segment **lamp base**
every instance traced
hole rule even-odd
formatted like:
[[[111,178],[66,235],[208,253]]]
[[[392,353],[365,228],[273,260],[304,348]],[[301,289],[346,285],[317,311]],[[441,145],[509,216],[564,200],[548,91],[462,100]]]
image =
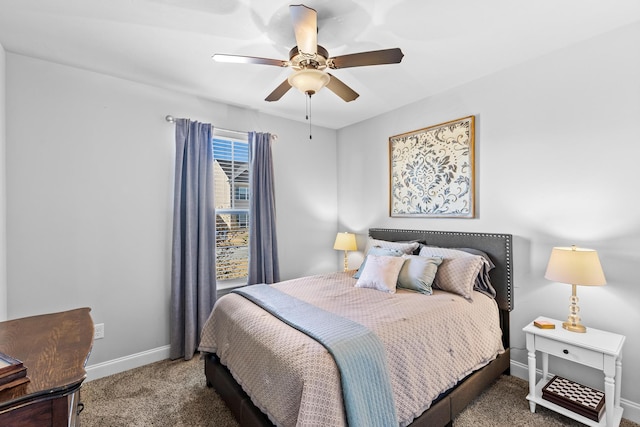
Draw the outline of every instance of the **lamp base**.
[[[572,294],[570,298],[570,313],[567,319],[567,321],[562,324],[563,328],[571,332],[584,333],[586,332],[586,327],[580,323],[580,319],[579,314],[580,309],[578,305],[579,298],[577,297],[576,290],[576,286],[574,283],[572,286]]]
[[[579,323],[565,322],[563,322],[562,326],[563,328],[572,332],[582,333],[586,333],[586,327],[583,325]]]

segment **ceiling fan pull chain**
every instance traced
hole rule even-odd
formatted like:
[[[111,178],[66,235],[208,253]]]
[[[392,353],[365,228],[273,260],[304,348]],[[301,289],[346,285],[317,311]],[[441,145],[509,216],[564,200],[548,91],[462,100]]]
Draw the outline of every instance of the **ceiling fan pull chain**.
[[[309,92],[307,92],[308,98],[307,96],[306,105],[306,118],[309,122],[309,137],[310,141],[312,139],[311,120],[311,98],[312,94]]]
[[[309,120],[309,104],[310,94],[309,96],[307,92],[307,96],[305,99],[305,119],[308,120]]]

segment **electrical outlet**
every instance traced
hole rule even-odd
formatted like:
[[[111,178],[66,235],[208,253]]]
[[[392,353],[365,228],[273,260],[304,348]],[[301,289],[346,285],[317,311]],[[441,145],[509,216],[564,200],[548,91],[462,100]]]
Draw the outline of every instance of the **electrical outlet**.
[[[101,324],[95,324],[94,327],[94,339],[100,339],[104,338],[104,323],[99,323]]]

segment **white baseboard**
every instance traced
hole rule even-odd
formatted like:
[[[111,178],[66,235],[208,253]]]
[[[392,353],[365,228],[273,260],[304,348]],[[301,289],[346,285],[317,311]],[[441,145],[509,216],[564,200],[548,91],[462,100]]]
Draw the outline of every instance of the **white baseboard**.
[[[621,398],[621,406],[623,409],[623,418],[627,419],[636,423],[640,423],[640,404]],[[528,381],[528,365],[512,360],[510,361],[511,375]],[[537,375],[539,376],[543,375],[541,369],[537,369]]]
[[[170,345],[160,347],[120,358],[87,366],[86,370],[87,374],[87,381],[91,381],[100,378],[129,370],[135,368],[159,361],[168,359],[170,354]]]

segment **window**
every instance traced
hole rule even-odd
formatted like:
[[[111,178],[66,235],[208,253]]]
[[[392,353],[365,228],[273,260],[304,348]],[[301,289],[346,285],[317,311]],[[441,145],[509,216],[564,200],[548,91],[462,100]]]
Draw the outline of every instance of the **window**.
[[[219,289],[239,284],[244,284],[248,275],[249,239],[249,160],[248,143],[245,136],[244,140],[217,135],[214,129],[213,149],[214,165],[216,232],[216,274]]]
[[[249,200],[249,191],[248,187],[236,187],[235,190],[235,199],[238,200]]]

